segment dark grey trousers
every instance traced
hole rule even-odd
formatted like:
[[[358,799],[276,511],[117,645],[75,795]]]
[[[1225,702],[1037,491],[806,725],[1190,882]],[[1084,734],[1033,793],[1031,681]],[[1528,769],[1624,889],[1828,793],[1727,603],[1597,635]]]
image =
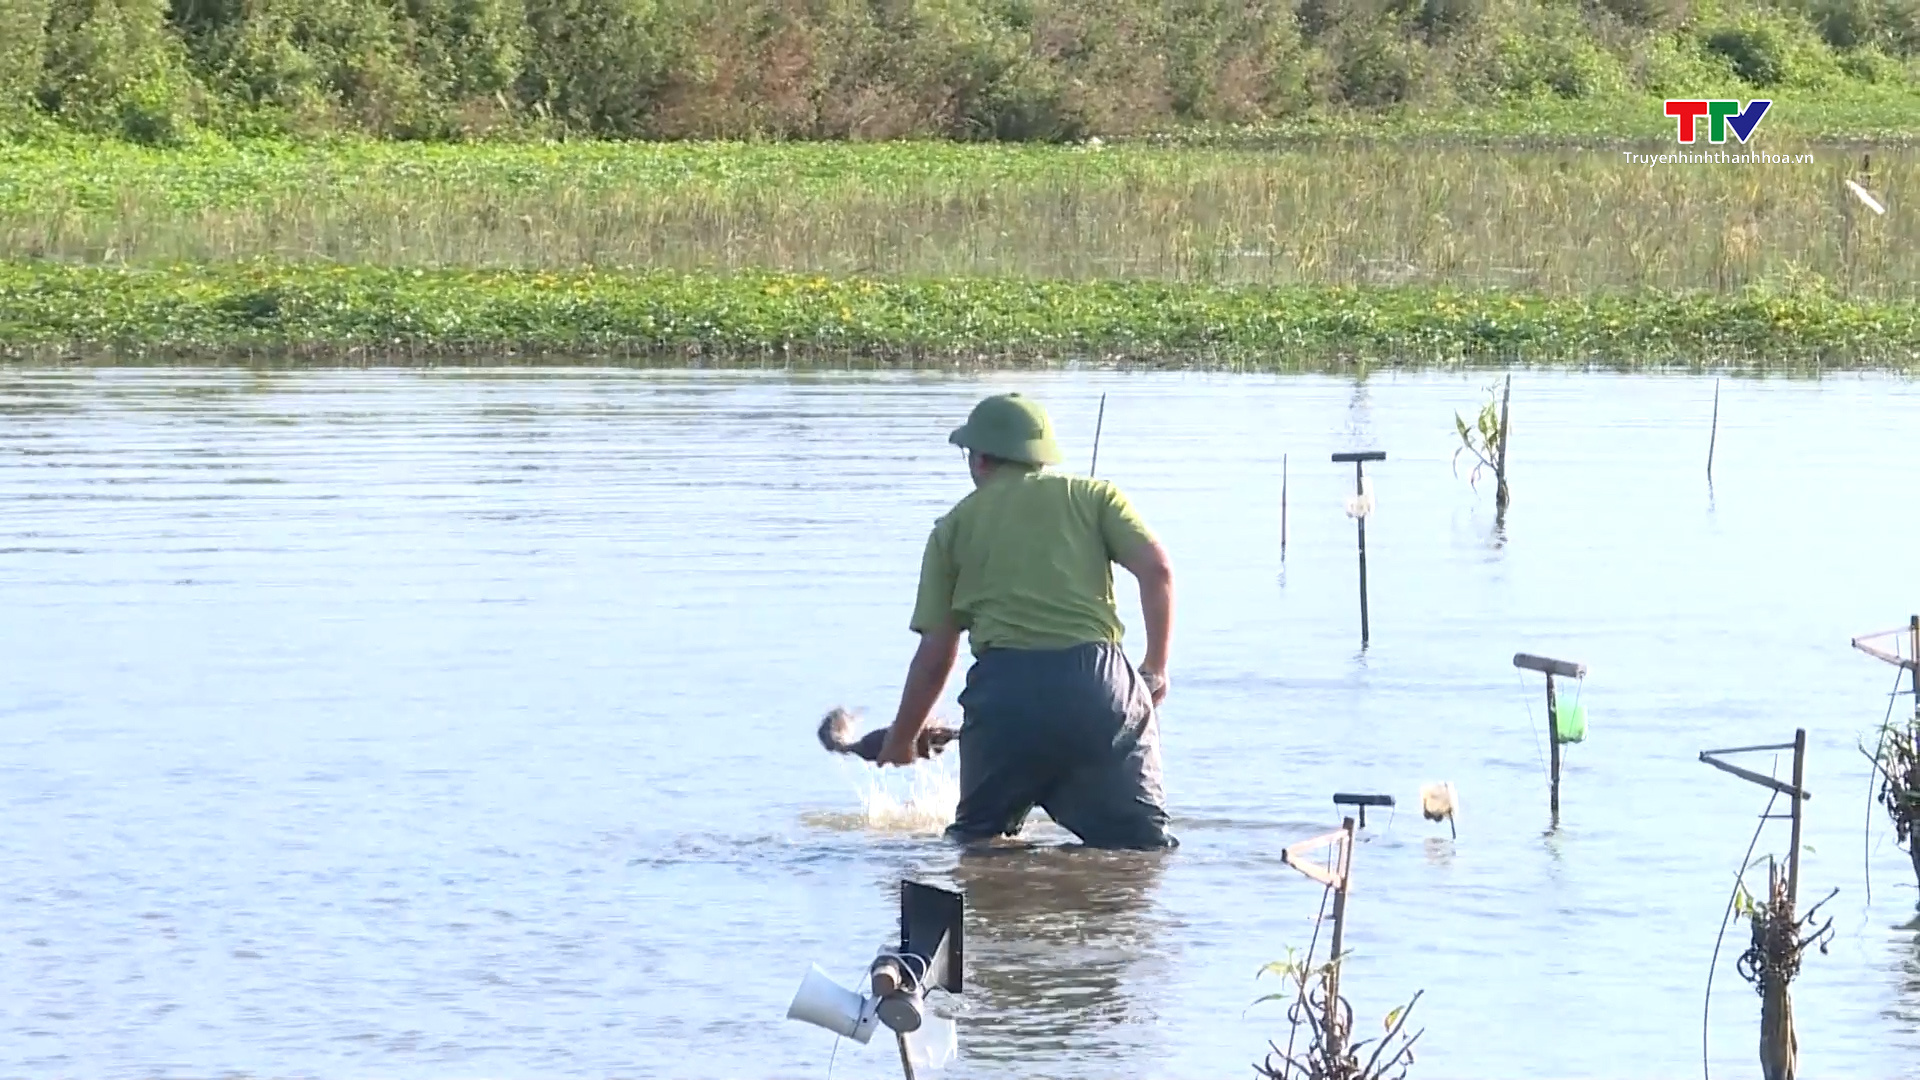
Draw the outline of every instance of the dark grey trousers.
[[[988,649],[971,664],[961,696],[960,797],[947,837],[963,842],[1017,835],[1035,805],[1090,847],[1152,849],[1178,846],[1167,830],[1155,710],[1145,683],[1117,645],[1092,643],[1059,650]]]

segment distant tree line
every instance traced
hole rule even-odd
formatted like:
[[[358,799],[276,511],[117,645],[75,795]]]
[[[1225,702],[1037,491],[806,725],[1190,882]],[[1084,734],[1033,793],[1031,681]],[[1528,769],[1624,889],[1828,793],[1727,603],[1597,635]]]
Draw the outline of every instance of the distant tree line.
[[[356,133],[403,139],[477,138],[516,132],[659,138],[699,137],[1061,139],[1162,129],[1194,121],[1261,123],[1320,106],[1370,107],[1536,97],[1597,98],[1625,92],[1695,94],[1710,86],[1819,88],[1847,81],[1911,80],[1920,68],[1920,0],[0,0],[0,132],[57,126],[161,144],[197,128],[236,134]]]

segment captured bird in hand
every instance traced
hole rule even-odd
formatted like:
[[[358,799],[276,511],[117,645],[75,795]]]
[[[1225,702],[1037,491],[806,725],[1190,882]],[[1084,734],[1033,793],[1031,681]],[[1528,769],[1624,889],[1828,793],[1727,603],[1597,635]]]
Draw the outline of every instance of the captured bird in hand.
[[[824,717],[818,729],[818,737],[823,747],[831,752],[851,754],[870,762],[876,761],[887,734],[887,727],[877,728],[858,738],[854,738],[855,716],[842,708],[835,708]],[[938,754],[960,734],[956,728],[934,724],[922,728],[916,741],[915,754],[916,759],[926,759]]]

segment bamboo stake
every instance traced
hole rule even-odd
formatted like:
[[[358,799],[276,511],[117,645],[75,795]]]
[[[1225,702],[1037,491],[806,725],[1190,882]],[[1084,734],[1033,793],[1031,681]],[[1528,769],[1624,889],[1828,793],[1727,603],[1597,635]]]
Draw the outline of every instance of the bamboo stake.
[[[1767,980],[1762,990],[1762,1009],[1759,1050],[1764,1080],[1795,1080],[1797,1068],[1797,1040],[1794,1029],[1790,988],[1786,978],[1772,977]],[[1767,903],[1770,908],[1778,881],[1778,869],[1770,864]]]
[[[1553,824],[1558,825],[1561,762],[1560,733],[1557,721],[1554,676],[1550,671],[1546,676],[1546,693],[1550,738],[1550,817]]]
[[[1794,1027],[1789,980],[1776,973],[1763,987],[1760,1054],[1764,1080],[1795,1080],[1797,1069],[1797,1039]],[[1791,835],[1785,884],[1786,914],[1773,912],[1772,919],[1785,919],[1787,930],[1771,929],[1775,933],[1786,933],[1790,938],[1797,933],[1797,891],[1799,880],[1804,799],[1791,799]],[[1804,729],[1798,729],[1793,744],[1793,787],[1796,792],[1803,791],[1806,734]],[[1771,907],[1777,881],[1775,868],[1770,865],[1768,903]]]
[[[1719,380],[1716,378],[1713,407],[1712,425],[1710,436],[1709,456],[1707,463],[1707,476],[1711,484],[1714,452],[1717,441],[1717,421],[1719,390]]]
[[[1326,1038],[1331,1058],[1336,1060],[1344,1053],[1345,1033],[1340,1022],[1339,978],[1344,934],[1344,923],[1351,873],[1355,827],[1354,818],[1343,818],[1339,880],[1334,899],[1331,950],[1326,996],[1327,1007],[1325,1016]]]
[[[1283,478],[1281,514],[1281,554],[1284,563],[1287,544],[1288,531],[1287,520],[1287,496],[1288,490],[1287,455],[1283,453]]]
[[[1104,409],[1107,395],[1102,393],[1096,425],[1096,431],[1093,442],[1092,460],[1090,466],[1089,477],[1094,476],[1097,472],[1097,464],[1099,443],[1104,417]]]
[[[1367,576],[1365,534],[1365,522],[1366,514],[1364,506],[1356,517],[1358,532],[1359,586],[1362,639],[1363,649],[1368,645],[1370,638],[1367,591]],[[1333,463],[1354,463],[1356,472],[1356,498],[1362,498],[1365,493],[1363,468],[1366,461],[1384,461],[1387,455],[1381,451],[1364,451],[1332,454]]]
[[[1291,845],[1281,850],[1281,862],[1334,890],[1333,924],[1331,953],[1327,969],[1324,1011],[1321,1022],[1323,1043],[1330,1059],[1338,1059],[1345,1045],[1345,1033],[1339,1019],[1339,975],[1344,937],[1344,921],[1352,865],[1355,831],[1355,818],[1346,817],[1340,830]],[[1299,860],[1305,853],[1331,844],[1337,849],[1332,857],[1333,869],[1329,871]]]
[[[1506,478],[1507,453],[1510,429],[1509,424],[1509,407],[1511,387],[1511,375],[1507,374],[1502,401],[1500,425],[1500,442],[1496,466],[1496,478],[1497,482],[1496,503],[1497,514],[1504,512],[1510,501],[1510,496]]]
[[[1799,881],[1804,799],[1796,798],[1791,801],[1791,846],[1788,863],[1787,898],[1791,909],[1797,909],[1797,890]],[[1804,791],[1804,767],[1806,752],[1806,729],[1797,729],[1794,741],[1793,777],[1792,784],[1796,792]]]

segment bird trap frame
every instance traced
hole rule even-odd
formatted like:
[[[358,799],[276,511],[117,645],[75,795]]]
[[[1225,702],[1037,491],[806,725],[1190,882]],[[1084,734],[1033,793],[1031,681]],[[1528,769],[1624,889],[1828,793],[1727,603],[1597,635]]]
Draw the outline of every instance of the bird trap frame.
[[[1292,994],[1274,994],[1260,1000],[1293,997],[1287,1013],[1292,1029],[1285,1051],[1270,1042],[1271,1054],[1254,1070],[1267,1080],[1401,1080],[1414,1059],[1412,1046],[1424,1031],[1403,1038],[1402,1032],[1420,993],[1385,1018],[1385,1035],[1379,1040],[1352,1041],[1352,1008],[1340,994],[1340,970],[1345,958],[1343,944],[1355,838],[1355,819],[1347,816],[1339,830],[1290,845],[1282,850],[1282,862],[1325,887],[1333,898],[1331,958],[1316,968],[1311,943],[1304,959],[1269,963],[1261,972],[1280,974],[1296,984]],[[1307,1048],[1296,1057],[1293,1039],[1303,1023],[1312,1032]],[[1325,867],[1308,860],[1309,853],[1329,849]],[[1370,1044],[1372,1053],[1361,1059]]]
[[[1903,721],[1894,720],[1891,700],[1874,752],[1861,751],[1869,758],[1879,782],[1877,801],[1885,808],[1894,825],[1897,842],[1907,849],[1914,869],[1916,883],[1920,883],[1920,615],[1914,615],[1906,627],[1851,638],[1852,647],[1899,669],[1907,675],[1915,709],[1911,717]]]
[[[1831,919],[1816,929],[1808,931],[1821,906],[1837,894],[1837,889],[1803,916],[1795,917],[1802,845],[1803,806],[1812,796],[1804,787],[1806,732],[1800,728],[1791,743],[1701,751],[1699,761],[1790,798],[1791,844],[1784,873],[1770,856],[1768,860],[1768,890],[1764,901],[1747,896],[1743,885],[1736,886],[1736,905],[1751,924],[1751,944],[1739,961],[1739,970],[1763,998],[1759,1054],[1764,1080],[1796,1080],[1797,1046],[1789,988],[1806,948],[1817,945],[1824,954],[1831,937]],[[1792,780],[1790,784],[1719,759],[1727,754],[1792,750]],[[1752,864],[1742,866],[1742,878]]]

